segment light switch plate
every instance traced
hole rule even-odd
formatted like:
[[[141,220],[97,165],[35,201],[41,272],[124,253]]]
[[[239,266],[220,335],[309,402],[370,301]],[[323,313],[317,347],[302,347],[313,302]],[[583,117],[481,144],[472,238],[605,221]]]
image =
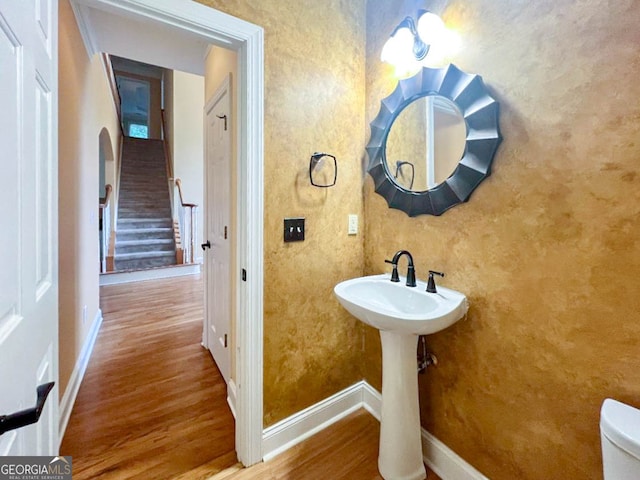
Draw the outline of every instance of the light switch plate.
[[[349,214],[348,217],[348,235],[356,235],[358,232],[358,215],[354,214]]]
[[[284,218],[284,242],[304,241],[305,235],[305,218]]]

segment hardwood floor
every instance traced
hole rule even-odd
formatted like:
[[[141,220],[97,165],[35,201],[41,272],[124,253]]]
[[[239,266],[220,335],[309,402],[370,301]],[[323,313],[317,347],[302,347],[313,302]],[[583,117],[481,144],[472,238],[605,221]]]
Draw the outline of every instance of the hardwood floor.
[[[354,413],[266,463],[260,463],[244,470],[238,463],[234,449],[234,421],[226,402],[226,386],[208,352],[201,345],[203,283],[196,275],[101,287],[101,304],[104,320],[61,446],[61,454],[73,456],[73,479],[212,480],[380,480],[377,465],[379,423],[364,409]],[[427,480],[441,480],[430,471]]]
[[[74,480],[91,479],[170,479],[191,471],[191,478],[197,478],[198,472],[205,478],[236,463],[234,447],[234,420],[226,401],[226,386],[209,353],[201,345],[203,306],[203,283],[197,276],[175,278],[101,287],[101,304],[104,320],[61,446],[61,454],[73,456]]]
[[[212,477],[208,480],[378,480],[382,480],[377,468],[379,429],[379,422],[365,410],[361,409],[267,462],[258,464],[245,469],[235,466]],[[441,480],[438,476],[428,470],[427,480]]]

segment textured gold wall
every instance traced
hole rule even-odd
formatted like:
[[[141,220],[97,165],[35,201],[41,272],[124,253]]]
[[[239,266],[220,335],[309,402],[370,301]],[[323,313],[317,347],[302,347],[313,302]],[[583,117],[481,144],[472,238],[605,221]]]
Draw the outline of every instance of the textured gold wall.
[[[261,26],[265,29],[265,192],[264,391],[265,425],[269,425],[327,397],[361,379],[359,363],[362,351],[362,327],[339,306],[332,293],[333,286],[341,280],[363,274],[363,245],[360,236],[347,237],[347,214],[362,214],[362,161],[366,131],[364,94],[365,62],[365,1],[266,0],[258,2],[219,0],[199,0],[205,4]],[[309,156],[316,150],[334,154],[338,159],[338,181],[335,187],[322,189],[311,186],[308,179]],[[283,217],[306,217],[306,241],[299,243],[283,244]]]
[[[387,139],[387,167],[397,183],[406,189],[419,191],[427,189],[427,167],[426,110],[427,102],[422,99],[419,101],[415,101],[402,110],[400,114],[393,123]],[[402,165],[398,171],[397,162],[410,162],[413,166],[413,175],[411,174],[412,170],[408,165]]]
[[[374,193],[370,178],[365,181],[366,234],[365,239],[366,274],[384,272],[383,259],[402,247],[414,253],[418,277],[423,278],[429,268],[448,273],[441,283],[467,293],[471,306],[467,318],[446,331],[427,338],[440,363],[420,377],[422,425],[492,480],[602,478],[598,423],[601,403],[608,395],[640,407],[640,282],[640,157],[639,150],[640,132],[640,9],[637,1],[557,1],[476,0],[443,2],[432,8],[460,32],[464,47],[453,60],[462,70],[480,74],[500,102],[503,142],[495,159],[493,175],[478,188],[468,204],[457,206],[440,217],[410,218],[400,211],[389,210],[383,198]],[[404,15],[414,13],[384,0],[367,1],[367,121],[373,120],[381,100],[394,86],[391,69],[377,59],[386,36]],[[366,333],[368,358],[371,364],[378,362],[379,348],[375,331]],[[379,366],[366,371],[367,380],[379,387]]]

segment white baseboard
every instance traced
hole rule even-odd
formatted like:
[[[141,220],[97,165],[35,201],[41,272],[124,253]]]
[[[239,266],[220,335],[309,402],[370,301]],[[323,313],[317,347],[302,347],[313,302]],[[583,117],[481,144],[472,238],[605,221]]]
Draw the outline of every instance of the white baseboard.
[[[175,265],[174,266],[135,271],[117,272],[111,272],[100,274],[100,278],[99,282],[100,286],[112,285],[133,282],[176,277],[188,275],[195,275],[200,273],[202,266],[198,263],[191,264]]]
[[[381,420],[381,416],[382,396],[380,392],[379,392],[366,381],[362,381],[363,397],[363,408],[366,410],[379,421]]]
[[[364,408],[379,421],[381,417],[382,396],[378,391],[365,381],[361,381],[344,390],[263,430],[263,460],[267,461],[334,423],[360,408]],[[430,433],[422,428],[422,448],[424,462],[439,476],[444,480],[490,480],[483,475]]]
[[[66,387],[65,391],[60,402],[59,433],[59,441],[61,443],[81,384],[90,358],[103,320],[101,309],[98,309],[91,327]]]
[[[363,384],[367,382],[361,381],[342,391],[263,430],[263,460],[267,461],[334,423],[356,410],[363,407]]]
[[[236,398],[237,400],[236,391],[236,385],[233,379],[231,379],[227,385],[227,402],[234,418],[236,418]]]
[[[469,464],[443,443],[423,428],[422,431],[422,449],[424,462],[439,476],[444,480],[490,480]]]

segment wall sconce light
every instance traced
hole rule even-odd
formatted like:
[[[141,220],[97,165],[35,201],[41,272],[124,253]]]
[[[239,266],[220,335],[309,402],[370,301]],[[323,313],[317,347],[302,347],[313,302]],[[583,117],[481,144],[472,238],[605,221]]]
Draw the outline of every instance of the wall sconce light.
[[[398,77],[404,77],[413,75],[422,67],[431,46],[442,39],[446,29],[441,18],[435,14],[426,10],[419,10],[417,24],[409,15],[396,27],[384,46],[381,53],[381,60],[394,66]]]

